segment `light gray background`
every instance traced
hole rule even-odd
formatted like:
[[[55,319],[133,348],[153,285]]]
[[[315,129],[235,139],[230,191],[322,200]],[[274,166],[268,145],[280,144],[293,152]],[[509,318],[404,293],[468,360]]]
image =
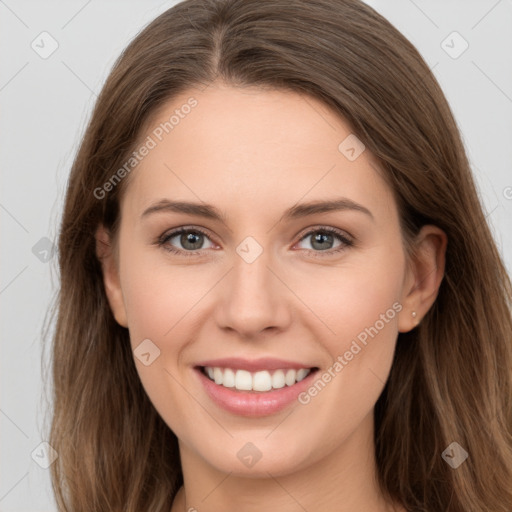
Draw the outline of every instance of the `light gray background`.
[[[0,512],[56,510],[50,487],[49,470],[39,466],[32,458],[44,461],[49,453],[40,447],[44,406],[41,370],[41,328],[48,305],[57,285],[56,259],[49,250],[56,239],[67,177],[78,144],[96,97],[114,61],[126,45],[143,26],[177,2],[145,1],[35,1],[0,0],[0,93],[1,167],[0,218],[2,239],[0,259],[1,346],[0,371],[1,378],[0,413],[1,464],[0,469]],[[512,268],[512,116],[512,0],[367,0],[370,4],[386,17],[414,43],[439,80],[459,124],[495,237],[510,272]],[[43,30],[58,42],[58,49],[45,60],[31,48],[32,41],[48,50],[50,39],[41,40]],[[450,56],[441,45],[453,54],[462,48],[463,41],[448,35],[456,30],[470,45],[457,59]]]

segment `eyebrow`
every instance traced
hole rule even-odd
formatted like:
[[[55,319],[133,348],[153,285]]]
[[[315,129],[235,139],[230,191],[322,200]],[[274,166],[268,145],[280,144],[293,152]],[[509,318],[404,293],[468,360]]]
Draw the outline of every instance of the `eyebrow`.
[[[330,200],[319,200],[298,204],[286,210],[282,218],[286,221],[301,218],[315,214],[325,213],[337,211],[356,211],[364,213],[374,220],[374,217],[370,210],[358,203],[348,198],[337,198]],[[204,203],[203,204],[183,201],[173,201],[166,199],[162,199],[149,207],[142,213],[141,218],[159,212],[171,212],[188,214],[219,221],[225,223],[226,217],[222,212],[212,205]]]

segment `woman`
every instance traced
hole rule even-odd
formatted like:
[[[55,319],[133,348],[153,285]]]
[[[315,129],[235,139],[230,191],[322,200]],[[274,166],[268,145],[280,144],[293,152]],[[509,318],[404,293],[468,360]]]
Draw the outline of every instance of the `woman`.
[[[276,510],[505,512],[512,509],[511,286],[482,210],[457,126],[440,88],[416,49],[387,21],[359,0],[187,0],[164,12],[136,37],[115,65],[99,97],[70,175],[59,243],[61,286],[53,353],[54,408],[49,442],[60,454],[51,469],[59,510],[86,511]]]

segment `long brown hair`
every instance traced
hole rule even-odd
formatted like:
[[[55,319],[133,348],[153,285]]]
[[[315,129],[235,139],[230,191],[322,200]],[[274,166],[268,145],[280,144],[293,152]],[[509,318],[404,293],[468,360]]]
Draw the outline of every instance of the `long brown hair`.
[[[436,301],[417,329],[399,336],[390,377],[375,408],[375,441],[379,479],[383,492],[413,512],[509,512],[512,508],[512,286],[489,229],[455,120],[437,81],[415,47],[381,15],[359,0],[187,0],[167,10],[140,32],[118,59],[100,94],[74,162],[68,184],[58,246],[60,282],[52,349],[53,408],[49,441],[59,456],[50,469],[59,511],[168,511],[182,479],[176,436],[161,419],[143,389],[135,367],[127,330],[115,322],[105,295],[101,267],[95,253],[95,232],[100,222],[110,230],[114,241],[119,220],[119,201],[128,180],[122,180],[100,199],[93,191],[104,186],[134,151],[152,114],[179,93],[220,80],[234,86],[265,86],[308,93],[339,113],[378,160],[397,201],[405,244],[426,224],[438,225],[448,236],[445,275]],[[454,441],[469,453],[468,459],[455,470],[440,455]]]

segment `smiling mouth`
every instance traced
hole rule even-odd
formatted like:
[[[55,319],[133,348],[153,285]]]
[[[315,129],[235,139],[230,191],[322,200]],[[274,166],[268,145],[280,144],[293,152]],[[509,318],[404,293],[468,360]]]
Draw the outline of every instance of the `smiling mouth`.
[[[259,393],[271,391],[293,386],[304,379],[309,375],[317,371],[317,367],[308,368],[265,370],[253,372],[239,369],[204,366],[197,367],[207,378],[216,384],[235,391],[239,391]]]

